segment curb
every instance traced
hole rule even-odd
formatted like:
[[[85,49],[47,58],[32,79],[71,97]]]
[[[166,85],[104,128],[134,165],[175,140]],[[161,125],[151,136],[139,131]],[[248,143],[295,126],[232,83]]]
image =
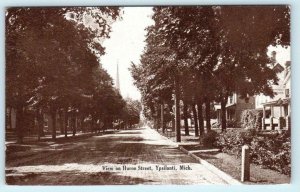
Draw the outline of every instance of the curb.
[[[194,154],[190,152],[183,147],[171,140],[165,136],[160,134],[160,133],[155,130],[155,132],[156,132],[164,138],[170,141],[180,150],[196,160],[201,164],[207,168],[210,171],[218,176],[222,179],[229,184],[234,185],[242,185],[244,184],[235,179],[231,176],[219,169],[212,164],[208,162],[207,161],[202,159]]]

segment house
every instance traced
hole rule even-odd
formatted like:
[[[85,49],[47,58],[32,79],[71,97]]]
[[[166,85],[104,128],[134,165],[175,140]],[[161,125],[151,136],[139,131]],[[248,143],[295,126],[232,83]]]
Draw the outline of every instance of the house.
[[[227,121],[236,122],[235,124],[239,124],[240,123],[242,111],[248,109],[254,109],[255,107],[255,99],[252,95],[247,98],[242,99],[237,93],[235,93],[228,97],[228,100],[226,106],[226,117]],[[216,104],[215,106],[215,110],[217,110],[217,115],[218,123],[222,122],[221,121],[221,108],[220,104]]]
[[[291,106],[291,62],[287,61],[284,67],[277,63],[275,64],[274,68],[278,73],[277,75],[279,80],[277,85],[272,85],[272,88],[275,95],[273,98],[266,96],[262,94],[255,96],[255,109],[262,110],[263,114],[262,123],[262,128],[263,130],[286,129],[290,129],[291,125],[290,126]]]

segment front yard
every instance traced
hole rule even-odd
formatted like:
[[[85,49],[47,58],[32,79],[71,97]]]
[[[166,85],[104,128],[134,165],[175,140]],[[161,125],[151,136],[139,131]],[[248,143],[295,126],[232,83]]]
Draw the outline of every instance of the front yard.
[[[216,133],[216,138],[209,138],[208,140],[212,139],[213,145],[209,146],[204,146],[200,141],[199,137],[194,136],[194,131],[190,130],[190,135],[186,136],[182,130],[181,142],[177,144],[179,145],[195,155],[208,162],[238,180],[241,178],[241,149],[244,144],[248,144],[251,150],[250,155],[251,160],[250,177],[250,181],[244,183],[249,184],[281,184],[290,182],[290,172],[291,174],[290,165],[291,164],[290,157],[290,136],[288,132],[280,133],[276,131],[260,132],[246,130],[244,129],[237,128],[233,129],[228,129],[226,133],[221,133],[219,129],[213,129]],[[175,142],[175,132],[163,134]],[[161,130],[157,131],[162,134]]]

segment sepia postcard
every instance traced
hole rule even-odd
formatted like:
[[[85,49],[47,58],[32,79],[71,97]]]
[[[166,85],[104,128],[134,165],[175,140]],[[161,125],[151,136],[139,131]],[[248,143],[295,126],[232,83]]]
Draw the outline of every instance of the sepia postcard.
[[[289,5],[197,5],[189,6],[119,7],[115,6],[85,7],[5,7],[5,177],[7,185],[212,185],[289,184],[291,179],[291,62],[290,19],[291,11]]]

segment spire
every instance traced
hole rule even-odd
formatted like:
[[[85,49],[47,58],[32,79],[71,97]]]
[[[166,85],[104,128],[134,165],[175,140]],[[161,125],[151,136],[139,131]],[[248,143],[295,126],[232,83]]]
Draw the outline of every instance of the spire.
[[[118,64],[119,64],[117,60],[117,70],[116,83],[116,87],[119,92],[120,90],[119,77],[119,68]]]

